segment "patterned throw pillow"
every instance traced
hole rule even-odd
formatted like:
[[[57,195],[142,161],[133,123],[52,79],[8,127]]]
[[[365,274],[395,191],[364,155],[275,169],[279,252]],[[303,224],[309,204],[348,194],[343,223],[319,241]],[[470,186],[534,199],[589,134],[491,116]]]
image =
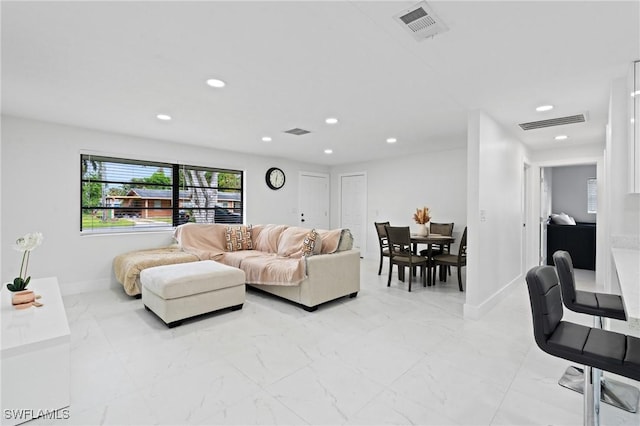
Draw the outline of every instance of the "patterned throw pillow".
[[[254,249],[251,237],[251,225],[247,226],[241,225],[243,226],[227,226],[225,235],[226,243],[226,251],[250,250]]]
[[[316,230],[312,229],[305,237],[303,241],[303,246],[302,248],[303,256],[307,257],[317,253],[315,250],[316,245],[318,242],[319,236]]]

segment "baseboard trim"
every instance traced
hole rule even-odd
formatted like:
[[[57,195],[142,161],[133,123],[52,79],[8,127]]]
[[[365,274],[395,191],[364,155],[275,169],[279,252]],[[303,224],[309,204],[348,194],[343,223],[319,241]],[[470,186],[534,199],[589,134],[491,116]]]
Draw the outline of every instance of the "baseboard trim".
[[[520,274],[510,282],[501,288],[479,305],[471,305],[468,303],[463,304],[463,317],[466,319],[473,319],[471,320],[479,319],[494,308],[497,304],[506,298],[515,287],[516,284],[522,284],[524,278],[522,274]]]

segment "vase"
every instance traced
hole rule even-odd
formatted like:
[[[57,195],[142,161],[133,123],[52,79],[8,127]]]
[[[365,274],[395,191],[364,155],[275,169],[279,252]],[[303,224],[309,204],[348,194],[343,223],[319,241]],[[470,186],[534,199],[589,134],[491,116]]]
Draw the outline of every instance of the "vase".
[[[30,303],[35,301],[35,295],[33,291],[31,290],[22,290],[24,291],[14,292],[12,294],[12,304],[15,305],[19,305],[27,303]]]
[[[422,236],[428,236],[429,232],[429,230],[426,224],[418,224],[417,235]]]

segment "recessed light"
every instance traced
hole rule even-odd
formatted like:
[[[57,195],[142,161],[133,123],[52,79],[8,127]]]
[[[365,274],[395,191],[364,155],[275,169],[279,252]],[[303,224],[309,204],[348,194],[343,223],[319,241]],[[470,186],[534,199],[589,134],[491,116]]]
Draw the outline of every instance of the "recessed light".
[[[387,138],[386,142],[391,144],[392,143],[396,143],[397,141],[397,139],[395,138]]]
[[[272,138],[271,137],[265,136],[266,137],[262,137],[262,141],[267,142],[273,141],[272,140]]]
[[[158,114],[157,113],[156,118],[163,121],[168,121],[172,119],[172,117],[166,114]]]
[[[634,97],[640,95],[640,90],[638,90],[636,91],[631,93],[631,97]]]
[[[564,140],[568,139],[568,136],[566,135],[559,135],[555,137],[555,140]]]
[[[324,152],[326,154],[332,154],[333,152],[333,150],[331,149],[325,149]]]
[[[536,111],[541,112],[549,111],[553,109],[555,107],[552,105],[543,105],[536,107]]]
[[[324,121],[328,124],[337,124],[339,119],[331,117],[329,118],[328,118]]]
[[[224,81],[217,79],[209,79],[205,82],[210,86],[216,88],[221,88],[226,86],[226,84]]]

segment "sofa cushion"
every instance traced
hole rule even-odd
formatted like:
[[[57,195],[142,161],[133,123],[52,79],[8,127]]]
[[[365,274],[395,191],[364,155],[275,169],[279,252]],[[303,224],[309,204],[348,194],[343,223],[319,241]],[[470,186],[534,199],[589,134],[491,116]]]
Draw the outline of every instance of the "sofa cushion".
[[[298,258],[290,257],[288,258],[279,256],[274,253],[268,254],[264,254],[260,256],[254,256],[245,258],[241,263],[242,269],[246,275],[246,282],[254,284],[279,285],[289,286],[301,284],[305,277],[305,258],[301,256]]]
[[[329,254],[337,252],[351,250],[353,247],[353,238],[350,230],[345,228],[346,229],[321,230],[317,230],[322,239],[321,254]]]
[[[221,257],[226,250],[225,237],[227,226],[220,224],[187,223],[177,227],[174,233],[174,235],[179,244],[179,247],[184,251],[195,255],[201,260],[211,259],[215,260]]]
[[[228,226],[225,233],[226,251],[248,250],[253,250],[253,244],[251,236],[251,225],[247,226],[242,225],[240,226]]]
[[[201,260],[195,255],[184,252],[176,245],[163,248],[131,251],[114,257],[113,268],[116,279],[123,285],[126,293],[131,296],[139,295],[141,292],[139,277],[141,271],[147,268],[168,264],[195,262]]]
[[[283,231],[278,242],[278,248],[277,252],[278,256],[287,257],[302,257],[303,253],[303,242],[310,230],[306,228],[292,226]]]
[[[350,250],[353,248],[353,237],[349,229],[342,229],[340,236],[340,240],[336,252],[338,252]]]
[[[246,258],[251,257],[261,256],[269,253],[267,253],[256,250],[240,250],[238,251],[225,252],[219,260],[221,263],[237,268],[241,268],[242,263]]]
[[[253,237],[254,249],[257,250],[268,253],[277,253],[278,249],[278,242],[282,233],[289,226],[285,225],[280,225],[269,224],[265,225],[254,227]]]

